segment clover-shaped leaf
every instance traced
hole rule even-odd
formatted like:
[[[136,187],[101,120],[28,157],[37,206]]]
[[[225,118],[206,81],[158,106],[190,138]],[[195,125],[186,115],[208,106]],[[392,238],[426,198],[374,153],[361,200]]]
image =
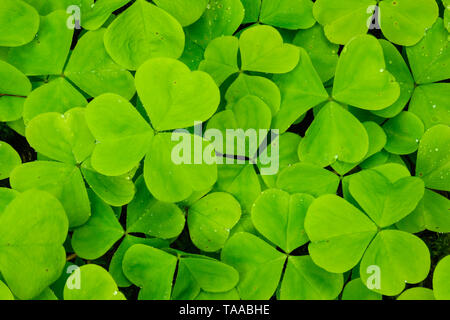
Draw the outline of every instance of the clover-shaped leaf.
[[[396,230],[381,230],[377,235],[366,251],[360,265],[360,272],[362,281],[366,284],[370,274],[367,270],[370,270],[370,266],[377,266],[381,274],[380,287],[371,289],[385,295],[395,295],[403,291],[406,283],[418,283],[426,278],[430,268],[430,254],[428,248],[422,240],[415,236],[408,233]]]
[[[76,228],[72,235],[71,245],[77,255],[82,258],[91,260],[99,258],[104,254],[123,236],[124,232],[112,209],[97,196],[93,191],[88,192],[91,206],[91,216],[87,222],[80,227]]]
[[[199,70],[209,73],[219,86],[231,75],[239,71],[239,68],[237,64],[237,60],[239,47],[239,41],[236,37],[230,36],[224,36],[215,39],[210,42],[204,53],[204,59],[199,66]]]
[[[395,154],[407,154],[412,153],[417,150],[421,138],[424,132],[424,126],[421,120],[414,114],[412,112],[404,111],[395,117],[387,121],[383,126],[384,131],[386,132],[387,138],[385,149],[389,152]]]
[[[139,69],[136,74],[136,85],[139,96],[150,118],[153,127],[158,131],[162,131],[193,126],[195,121],[204,121],[211,117],[217,109],[220,101],[220,92],[213,80],[207,73],[199,71],[191,72],[188,67],[181,62],[173,59],[165,58],[157,58],[146,61]]]
[[[27,75],[59,75],[61,74],[69,52],[72,40],[73,30],[68,29],[66,24],[67,16],[64,11],[55,11],[42,18],[40,23],[39,30],[33,40],[29,43],[23,46],[10,49],[8,53],[8,62],[16,67]]]
[[[299,61],[299,51],[297,47],[290,44],[285,44],[279,32],[274,27],[259,25],[261,26],[255,26],[245,30],[241,35],[239,41],[242,63],[242,69],[248,71],[252,71],[268,73],[285,73],[293,70]]]
[[[299,157],[301,161],[313,163],[323,167],[330,165],[338,160],[350,163],[361,161],[368,152],[369,144],[369,140],[367,132],[362,124],[353,115],[338,104],[334,102],[329,102],[326,106],[322,108],[307,131],[304,138],[301,142],[298,149]]]
[[[64,300],[126,300],[125,296],[118,289],[116,284],[110,274],[106,270],[99,266],[94,264],[88,264],[82,266],[71,275],[67,280],[66,286],[64,288]],[[72,284],[73,277],[79,275],[80,288],[78,288]]]
[[[183,27],[190,25],[195,22],[201,17],[207,6],[209,0],[155,0],[154,2],[161,8],[165,10],[178,20]]]
[[[450,294],[449,285],[450,281],[449,277],[450,273],[450,256],[447,256],[440,261],[437,265],[434,271],[433,280],[433,289],[436,299],[441,300],[446,300],[450,299]]]
[[[161,133],[157,135],[152,139],[148,150],[150,150],[145,159],[144,168],[144,176],[146,184],[150,191],[156,199],[166,202],[177,202],[185,200],[192,195],[194,191],[201,191],[212,187],[217,179],[217,167],[215,163],[210,160],[214,157],[213,152],[210,144],[201,137],[184,132],[179,132],[176,137],[180,142],[176,143],[171,134],[167,133]],[[194,150],[201,150],[201,155],[206,158],[198,160]],[[190,148],[195,145],[197,148]],[[182,159],[179,153],[183,154]]]
[[[313,4],[311,0],[276,0],[274,1],[262,1],[261,9],[259,17],[260,22],[281,28],[292,29],[294,30],[299,29],[306,29],[312,26],[315,22],[312,12]]]
[[[369,218],[356,208],[341,198],[335,195],[323,195],[315,200],[310,206],[305,221],[305,229],[311,241],[309,245],[309,252],[314,262],[321,267],[331,272],[344,272],[350,269],[358,263],[367,247],[377,232],[377,227]]]
[[[88,32],[79,40],[74,50],[64,71],[65,76],[78,86],[81,89],[91,96],[96,97],[105,93],[115,93],[122,96],[128,100],[132,98],[135,93],[134,80],[131,74],[113,61],[106,51],[104,44],[105,29],[101,29],[96,31]]]
[[[72,108],[81,107],[85,107],[87,104],[85,97],[71,85],[68,81],[63,78],[58,78],[37,88],[31,92],[25,100],[23,109],[23,114],[24,122],[27,123],[34,118],[34,117],[43,113],[54,112],[64,113]]]
[[[432,289],[421,287],[414,287],[404,291],[401,295],[397,297],[397,300],[410,300],[408,301],[415,300],[422,300],[420,301],[429,300],[435,300],[434,294]]]
[[[188,215],[188,220],[189,232],[192,242],[200,249],[207,252],[212,252],[217,251],[222,248],[228,238],[230,231],[240,219],[241,215],[241,206],[234,197],[227,193],[221,192],[215,192],[207,195],[195,203],[189,208]]]
[[[133,201],[127,206],[127,233],[142,233],[162,239],[167,239],[177,237],[183,230],[185,223],[185,218],[183,213],[179,207],[172,203],[167,203],[159,201],[152,197],[147,188],[142,176],[137,179],[136,184],[137,191]]]
[[[365,170],[351,177],[349,188],[350,192],[364,210],[375,223],[380,227],[387,227],[399,221],[413,211],[423,196],[424,192],[424,184],[421,179],[414,177],[406,177],[398,180],[393,184],[379,172],[372,170]]]
[[[423,179],[426,187],[439,190],[450,191],[450,185],[448,177],[450,176],[450,155],[448,151],[450,144],[450,127],[443,125],[437,125],[427,130],[423,136],[420,142],[417,158],[416,175]]]
[[[320,24],[315,24],[314,26],[308,29],[299,31],[296,35],[292,43],[306,50],[311,59],[313,65],[323,82],[330,80],[334,75],[338,59],[338,52],[339,46],[330,42],[325,36],[323,28]]]
[[[18,153],[8,144],[2,141],[0,141],[0,162],[2,165],[0,169],[0,180],[2,180],[8,178],[13,169],[22,163],[21,159]]]
[[[297,193],[306,193],[316,197],[325,194],[329,194],[336,193],[340,181],[338,176],[331,172],[318,166],[306,163],[298,163],[287,167],[280,172],[277,181],[276,186],[281,189],[290,193],[290,194]]]
[[[39,28],[39,14],[33,7],[21,0],[4,0],[0,5],[0,46],[5,46],[12,47],[21,46],[32,41],[36,34]]]
[[[367,286],[362,282],[360,278],[356,278],[348,282],[345,287],[342,293],[342,300],[379,300],[383,299],[381,295],[367,288]]]
[[[304,230],[304,221],[307,210],[314,198],[306,194],[296,194],[290,195],[284,191],[276,189],[268,189],[263,192],[254,203],[252,210],[252,220],[255,227],[260,233],[273,243],[288,253],[304,244],[309,240]]]
[[[370,110],[380,110],[390,106],[397,101],[400,95],[400,87],[391,73],[387,71],[381,44],[372,36],[364,35],[352,39],[344,48],[340,56],[336,70],[332,96],[339,101],[360,108]]]
[[[13,294],[21,299],[31,299],[39,294],[59,277],[65,262],[65,252],[62,245],[66,237],[68,229],[68,223],[66,215],[62,206],[52,195],[42,191],[33,190],[24,192],[13,199],[0,216],[0,270]]]
[[[14,297],[9,288],[1,281],[0,282],[0,300],[6,301],[7,300],[14,300]]]
[[[91,158],[91,163],[94,169],[100,173],[106,175],[117,176],[126,173],[135,167],[142,159],[148,150],[149,142],[153,135],[153,132],[149,124],[143,119],[135,108],[125,99],[115,94],[103,94],[90,102],[87,108],[86,115],[86,120],[90,130],[95,138],[97,142]]]
[[[31,91],[31,84],[28,78],[23,73],[13,66],[4,61],[0,60],[0,121],[13,121],[21,118],[24,102],[26,97]]]
[[[110,24],[104,36],[104,41],[107,52],[118,64],[125,67],[130,70],[135,70],[149,58],[160,57],[166,57],[179,58],[183,52],[184,44],[184,33],[182,28],[178,21],[165,11],[154,5],[144,0],[138,0]]]

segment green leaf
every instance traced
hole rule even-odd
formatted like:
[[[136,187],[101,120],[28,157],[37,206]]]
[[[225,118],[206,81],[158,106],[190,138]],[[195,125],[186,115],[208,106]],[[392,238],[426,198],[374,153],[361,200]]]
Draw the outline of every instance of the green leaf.
[[[9,288],[1,281],[0,282],[0,300],[4,301],[7,300],[14,300],[14,297]]]
[[[178,267],[177,279],[174,286],[172,299],[180,300],[193,299],[202,291],[216,293],[227,292],[235,287],[239,280],[239,274],[235,269],[221,262],[207,258],[181,258]]]
[[[220,293],[213,293],[201,291],[197,297],[196,296],[195,300],[240,300],[240,298],[236,289],[229,290],[231,291]]]
[[[135,93],[134,79],[130,72],[117,64],[113,61],[106,51],[104,43],[105,29],[88,32],[80,38],[73,52],[65,69],[64,75],[90,96],[95,97],[105,93],[115,93],[122,96],[128,100],[132,98]]]
[[[50,161],[35,161],[22,164],[15,169],[11,174],[10,181],[12,188],[22,192],[29,190],[36,189],[48,192],[57,198],[63,206],[69,220],[70,227],[75,227],[84,224],[88,219],[90,215],[90,209],[88,196],[84,182],[79,169],[74,165]]]
[[[120,65],[125,67],[130,70],[135,70],[149,58],[164,57],[179,58],[183,52],[185,40],[183,30],[178,21],[165,11],[146,1],[142,0],[138,0],[110,24],[106,32],[104,38],[105,47],[109,55]]]
[[[10,63],[29,76],[40,75],[59,75],[61,74],[69,52],[72,40],[73,30],[68,29],[66,24],[67,18],[67,14],[63,11],[54,11],[46,16],[42,17],[40,23],[39,30],[33,40],[29,43],[23,46],[10,49],[8,55],[8,62]]]
[[[355,37],[346,45],[341,53],[336,70],[333,91],[333,97],[340,102],[348,104],[362,109],[371,110],[380,110],[390,106],[397,101],[400,95],[400,87],[391,73],[387,71],[382,46],[375,37],[367,35]]]
[[[450,126],[450,113],[447,111],[450,110],[450,83],[434,83],[436,84],[421,85],[416,88],[408,108],[409,111],[419,117],[424,124],[426,130],[435,125],[442,124]]]
[[[263,192],[256,200],[253,206],[251,215],[254,226],[261,234],[277,246],[287,253],[291,252],[309,241],[304,229],[304,221],[308,207],[314,199],[312,196],[305,194],[296,194],[290,195],[284,191],[276,189],[268,189]]]
[[[401,220],[414,210],[423,196],[424,192],[424,184],[421,179],[414,177],[406,177],[398,180],[393,184],[381,174],[373,170],[364,170],[352,176],[350,180],[349,190],[351,194],[374,222],[381,228],[387,227]]]
[[[270,80],[264,77],[247,75],[244,73],[240,73],[236,79],[229,87],[226,92],[225,97],[228,105],[236,104],[239,100],[248,95],[252,95],[259,98],[271,109],[272,115],[277,114],[280,108],[281,98],[280,90],[276,84]]]
[[[89,197],[91,205],[91,216],[87,222],[80,227],[75,229],[72,235],[71,245],[77,255],[84,259],[93,260],[102,256],[123,236],[124,232],[112,209],[91,191],[89,193]]]
[[[125,174],[120,176],[105,176],[95,171],[90,164],[90,158],[84,162],[80,168],[84,178],[91,188],[103,201],[112,206],[122,206],[131,202],[135,194],[135,186],[129,174]]]
[[[376,2],[375,0],[348,0],[344,1],[336,0],[317,0],[314,4],[313,11],[314,17],[324,28],[325,34],[331,42],[344,45],[354,37],[360,35],[366,34],[368,30],[368,24],[373,13]]]
[[[259,25],[245,30],[241,35],[239,41],[242,63],[242,70],[269,73],[286,73],[291,71],[297,66],[299,59],[299,51],[297,47],[290,44],[284,44],[281,36],[275,28],[269,26]]]
[[[262,0],[241,0],[245,10],[245,16],[243,21],[242,22],[243,24],[248,23],[257,22],[260,14],[261,4]]]
[[[198,21],[186,28],[187,37],[195,44],[205,49],[211,40],[219,37],[233,35],[243,21],[244,15],[244,8],[240,0],[224,0],[218,1],[214,0],[210,0],[202,16]]]
[[[185,200],[195,192],[205,190],[213,186],[217,179],[217,167],[215,163],[208,164],[207,159],[197,159],[194,150],[201,150],[204,156],[211,156],[211,145],[204,140],[199,136],[181,132],[177,134],[179,144],[172,140],[172,134],[166,133],[161,133],[155,136],[151,141],[148,153],[144,163],[144,176],[148,189],[156,199],[166,202],[177,202]],[[188,158],[188,163],[182,163],[176,164],[172,159],[179,158],[180,149]],[[195,148],[190,146],[198,146]]]
[[[227,193],[223,192],[215,192],[209,194],[198,201],[189,208],[188,217],[189,234],[192,241],[200,250],[208,252],[215,252],[222,248],[227,240],[231,230],[239,220],[241,216],[241,209],[240,205],[234,197]]]
[[[367,132],[362,124],[350,113],[337,103],[333,102],[329,102],[326,106],[322,108],[306,132],[305,137],[300,143],[298,150],[298,154],[301,161],[313,163],[323,167],[325,167],[339,160],[344,162],[353,163],[363,160],[368,151],[369,145],[369,140]]]
[[[338,176],[327,170],[311,164],[303,163],[297,163],[282,170],[279,174],[276,185],[278,188],[288,192],[291,194],[298,193],[306,193],[316,197],[325,194],[333,194],[337,192],[340,180]]]
[[[249,214],[252,206],[255,200],[261,192],[261,186],[256,173],[252,165],[248,164],[241,165],[237,164],[224,164],[222,165],[218,165],[218,178],[215,186],[214,187],[214,191],[218,191],[230,193],[232,195],[239,201],[243,214]]]
[[[86,120],[89,128],[96,140],[96,145],[92,155],[91,162],[94,169],[100,173],[105,175],[116,176],[124,174],[133,169],[142,159],[146,153],[151,139],[153,135],[152,129],[148,124],[140,115],[133,105],[123,98],[115,94],[104,94],[91,101],[88,105],[86,113]]]
[[[444,27],[442,19],[438,17],[438,19],[431,29],[427,31],[424,38],[419,43],[414,46],[406,48],[406,51],[413,75],[416,83],[421,84],[436,82],[450,78],[450,73],[449,69],[450,61],[450,52],[449,47],[448,32]]]
[[[435,300],[433,290],[427,288],[421,287],[415,287],[406,290],[402,292],[402,293],[398,298],[397,296],[397,300],[418,300],[422,301],[427,300]]]
[[[397,101],[393,104],[385,109],[371,111],[377,116],[389,118],[393,117],[399,114],[410,99],[414,88],[414,80],[409,69],[402,56],[395,46],[386,40],[380,39],[379,41],[383,49],[385,61],[386,69],[394,76],[400,87],[400,95]]]
[[[342,289],[344,283],[343,274],[331,273],[317,267],[309,256],[289,256],[286,268],[280,289],[280,299],[285,300],[333,300],[338,296]]]
[[[379,22],[384,36],[390,41],[398,45],[406,46],[410,46],[414,45],[420,41],[424,35],[424,32],[430,27],[431,27],[438,17],[439,10],[435,0],[417,0],[413,1],[403,0],[386,0],[379,3],[380,12],[379,17]]]
[[[64,288],[64,300],[126,300],[125,296],[119,291],[117,286],[110,274],[106,270],[99,266],[94,264],[88,264],[82,266],[69,277]],[[80,288],[72,287],[72,281],[79,281]],[[79,279],[77,280],[71,278],[79,274]]]
[[[63,114],[52,112],[40,114],[32,119],[28,124],[26,128],[26,136],[29,143],[35,150],[52,159],[60,161],[69,164],[78,164],[85,160],[93,151],[95,144],[95,140],[87,126],[85,118],[85,108],[74,108]]]
[[[136,182],[137,191],[133,201],[127,206],[127,233],[143,233],[158,238],[167,239],[177,237],[183,230],[185,223],[185,218],[183,213],[179,207],[172,203],[167,203],[159,201],[152,197],[147,188],[143,178],[141,175]]]
[[[68,82],[63,78],[58,78],[33,90],[25,100],[23,114],[24,122],[27,123],[35,117],[43,113],[52,112],[64,113],[72,108],[81,107],[85,107],[87,104],[85,97]]]
[[[293,41],[294,44],[305,49],[311,59],[313,65],[323,82],[325,82],[333,78],[336,68],[338,60],[338,53],[339,45],[333,44],[326,38],[323,27],[319,24],[315,24],[314,26],[308,29],[298,31]]]
[[[68,222],[63,207],[53,196],[45,192],[34,190],[21,193],[11,202],[0,216],[0,271],[14,295],[21,299],[31,299],[39,294],[59,277],[65,263],[65,252],[62,245],[66,237],[68,229]]]
[[[91,4],[87,3],[84,7],[82,2],[81,11],[81,25],[84,29],[91,30],[95,30],[101,27],[108,19],[114,11],[118,9],[127,4],[131,0],[98,0]],[[93,2],[91,0],[87,2]]]
[[[133,283],[141,288],[139,295],[139,300],[169,300],[171,293],[172,283],[177,263],[177,258],[170,254],[155,248],[141,244],[136,244],[127,250],[124,256],[122,265],[125,276]]]
[[[13,169],[20,165],[22,161],[19,155],[16,150],[7,143],[0,140],[0,161],[1,165],[0,174],[0,180],[8,178]]]
[[[424,242],[419,238],[408,233],[396,230],[382,230],[375,238],[369,246],[365,253],[360,266],[360,272],[362,281],[366,284],[371,273],[368,272],[370,266],[378,266],[380,269],[380,287],[371,289],[381,294],[391,296],[399,294],[405,287],[405,283],[409,283],[413,284],[418,283],[425,279],[428,274],[430,267],[430,254],[428,249]]]
[[[280,129],[280,133],[285,132],[296,120],[310,109],[328,99],[328,94],[323,85],[319,76],[313,66],[310,58],[305,50],[300,47],[300,61],[293,71],[282,75],[275,75],[273,79],[280,89],[281,95],[281,105],[280,110],[273,120],[272,128]]]
[[[437,265],[434,271],[433,280],[433,284],[434,294],[437,300],[450,300],[450,289],[448,285],[450,281],[449,276],[450,278],[450,256],[448,255],[442,259]]]
[[[20,193],[12,189],[1,187],[0,188],[0,215],[1,215],[11,201],[15,199],[19,194]]]
[[[158,239],[154,238],[141,238],[133,236],[126,234],[119,246],[115,252],[111,260],[109,267],[109,272],[119,287],[127,287],[132,284],[126,277],[123,272],[122,268],[122,264],[124,256],[127,250],[131,247],[136,244],[140,244],[150,246],[156,248],[165,248],[169,247],[169,243],[165,240]]]
[[[372,221],[359,210],[343,199],[335,195],[325,195],[316,199],[310,206],[307,213],[305,221],[305,229],[311,241],[309,245],[309,252],[314,262],[319,266],[330,272],[340,273],[345,272],[351,269],[359,262],[369,244],[377,233],[377,227]]]
[[[21,118],[23,109],[23,105],[26,97],[31,91],[31,84],[28,78],[23,73],[13,66],[4,61],[0,60],[0,121],[13,121]]]
[[[215,81],[218,86],[219,86],[230,76],[235,73],[239,72],[239,68],[237,64],[237,60],[239,47],[239,41],[236,37],[228,36],[222,36],[211,41],[205,51],[204,55],[204,59],[200,64],[198,69],[205,72],[209,73]]]
[[[417,158],[416,175],[424,180],[426,187],[439,190],[450,191],[450,181],[448,177],[450,176],[450,154],[448,151],[450,148],[450,127],[443,125],[437,125],[427,130],[423,136],[420,142]]]
[[[367,288],[367,286],[362,282],[360,278],[356,278],[347,283],[343,291],[341,300],[382,300],[382,296],[379,294]]]
[[[409,154],[415,152],[419,146],[419,142],[424,132],[424,126],[421,120],[412,112],[404,111],[400,113],[400,114],[393,118],[388,120],[383,126],[383,128],[387,136],[387,142],[384,148],[389,152],[395,154]]]
[[[280,280],[282,271],[286,256],[281,253],[256,236],[244,232],[240,232],[232,236],[226,244],[221,253],[221,260],[235,268],[239,273],[239,281],[237,288],[241,299],[246,300],[267,300],[274,294]]]
[[[448,213],[450,209],[450,200],[436,192],[426,189],[425,190],[424,196],[412,213],[397,223],[396,226],[401,230],[413,233],[417,233],[426,229],[431,231],[445,233],[450,231],[450,216]]]
[[[178,20],[183,27],[190,25],[197,21],[201,17],[207,6],[209,0],[155,0],[156,5],[163,9],[169,13]]]
[[[191,72],[188,67],[181,62],[173,59],[165,58],[157,58],[146,61],[138,70],[136,74],[136,87],[140,98],[151,120],[153,126],[157,131],[162,131],[193,126],[195,121],[204,121],[210,118],[217,109],[220,101],[220,92],[213,80],[207,73],[200,71]]]
[[[39,14],[35,9],[23,1],[19,0],[4,0],[0,5],[0,46],[15,47],[24,45],[33,40],[39,28]]]
[[[313,2],[310,0],[277,0],[273,1],[262,1],[262,4],[259,18],[260,22],[274,26],[293,30],[310,28],[315,22],[312,12]]]

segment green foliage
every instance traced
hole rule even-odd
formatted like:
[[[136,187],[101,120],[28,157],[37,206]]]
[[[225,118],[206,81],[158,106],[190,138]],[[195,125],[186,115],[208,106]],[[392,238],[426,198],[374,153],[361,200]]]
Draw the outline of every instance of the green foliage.
[[[445,240],[442,248],[430,238],[447,237],[450,230],[450,99],[449,0],[433,0],[45,0],[1,0],[0,9],[0,300],[151,300],[260,300],[270,299],[291,300],[450,300],[449,257]]]

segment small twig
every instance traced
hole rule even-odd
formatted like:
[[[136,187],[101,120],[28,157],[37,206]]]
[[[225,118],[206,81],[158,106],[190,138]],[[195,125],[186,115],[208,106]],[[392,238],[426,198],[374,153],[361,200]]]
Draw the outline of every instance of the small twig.
[[[66,261],[70,261],[76,258],[78,256],[76,255],[78,254],[74,253],[70,255],[66,258]]]
[[[16,95],[8,94],[0,94],[0,97],[3,96],[17,97],[22,98],[27,98],[27,96]]]

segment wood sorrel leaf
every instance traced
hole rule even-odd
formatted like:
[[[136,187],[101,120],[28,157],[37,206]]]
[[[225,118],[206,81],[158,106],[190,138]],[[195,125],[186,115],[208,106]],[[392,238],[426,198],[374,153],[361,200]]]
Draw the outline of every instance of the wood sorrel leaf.
[[[94,169],[100,173],[105,175],[116,176],[124,174],[133,169],[142,160],[148,149],[150,141],[153,135],[153,131],[147,122],[143,119],[135,108],[125,99],[115,94],[104,94],[91,101],[88,105],[86,113],[86,120],[89,128],[96,140],[96,145],[92,155],[91,162]]]
[[[120,292],[119,292],[116,284],[110,274],[106,270],[99,266],[94,264],[87,264],[80,267],[73,275],[79,273],[80,288],[78,288],[72,284],[73,279],[69,277],[64,288],[64,300],[126,300],[125,296]]]
[[[322,108],[307,131],[298,148],[298,153],[300,161],[309,162],[324,167],[330,165],[338,160],[350,163],[360,161],[364,158],[368,151],[369,145],[369,140],[367,132],[364,126],[353,115],[338,104],[334,102],[329,102],[326,106]]]
[[[33,40],[39,28],[39,14],[34,8],[23,1],[19,0],[3,0],[0,5],[0,46],[15,47],[24,45]]]
[[[333,98],[341,102],[360,108],[368,110],[380,110],[390,106],[397,101],[400,95],[400,87],[391,73],[387,71],[382,48],[379,42],[374,36],[364,35],[352,39],[344,48],[340,56],[336,70],[333,91]]]
[[[311,27],[315,22],[312,11],[313,3],[311,0],[277,0],[273,1],[262,1],[261,9],[259,19],[263,23],[282,28],[295,30],[298,29],[305,29]]]
[[[314,199],[313,197],[307,194],[295,194],[291,195],[284,191],[276,189],[268,189],[263,192],[254,203],[251,214],[253,223],[256,229],[265,237],[287,253],[289,253],[309,241],[304,229],[304,221],[307,209]]]
[[[163,9],[169,13],[178,20],[183,27],[190,25],[198,20],[206,9],[209,0],[155,0],[156,5]]]
[[[191,72],[188,67],[181,62],[173,59],[165,58],[156,58],[147,61],[138,70],[136,74],[136,87],[140,98],[149,116],[153,126],[158,131],[162,131],[193,126],[195,121],[204,121],[211,117],[217,109],[220,101],[220,93],[218,88],[211,77],[205,72],[197,71]]]
[[[16,67],[27,75],[31,76],[38,75],[59,75],[61,74],[69,52],[72,40],[73,31],[66,27],[67,14],[63,11],[54,11],[46,16],[42,17],[38,31],[33,41],[23,46],[12,48],[8,54],[8,62]]]
[[[285,73],[293,70],[299,62],[299,51],[297,47],[290,44],[284,44],[281,36],[277,30],[273,27],[260,25],[261,26],[255,26],[245,30],[241,35],[239,41],[242,63],[242,69],[248,71],[252,71],[268,73]]]
[[[146,1],[142,0],[137,0],[134,4],[121,14],[113,22],[108,28],[105,34],[104,39],[105,46],[108,53],[118,64],[125,67],[130,70],[135,70],[149,58],[160,57],[164,57],[179,58],[183,52],[185,39],[183,30],[178,21],[165,11]]]
[[[450,174],[450,155],[448,151],[450,147],[450,127],[443,125],[437,125],[427,130],[423,136],[420,142],[417,158],[416,175],[424,180],[426,187],[439,190],[450,191],[450,182],[449,178]]]
[[[319,266],[330,272],[340,273],[345,272],[357,265],[364,253],[367,247],[377,233],[377,227],[372,221],[359,210],[343,199],[335,195],[325,195],[316,199],[309,207],[305,220],[305,229],[308,236],[311,241],[309,245],[309,252],[314,262]]]
[[[241,216],[241,209],[240,205],[234,197],[227,193],[223,192],[215,192],[207,195],[195,203],[189,208],[188,215],[188,219],[189,233],[192,241],[200,250],[208,252],[215,252],[222,248],[227,240],[231,230],[239,220]]]
[[[132,75],[122,67],[115,63],[107,53],[103,42],[105,33],[105,28],[100,30],[88,32],[81,37],[70,58],[64,74],[80,88],[92,97],[96,97],[105,93],[115,93],[122,96],[128,100],[132,98],[135,93],[134,80]]]
[[[20,165],[22,161],[19,155],[15,149],[11,147],[7,142],[0,141],[0,161],[1,165],[0,170],[0,180],[8,178],[13,169]]]
[[[221,260],[234,267],[239,273],[239,283],[237,287],[240,297],[245,300],[268,299],[273,295],[279,283],[286,256],[259,238],[249,233],[241,232],[232,236],[227,242],[221,253]],[[263,278],[265,281],[258,281]]]
[[[383,126],[383,128],[387,136],[387,142],[384,148],[389,152],[395,154],[407,154],[412,153],[417,150],[421,138],[424,132],[424,126],[421,120],[414,114],[407,111],[400,112],[400,114],[393,118],[388,120]]]
[[[433,280],[433,284],[434,294],[437,300],[448,300],[450,297],[450,291],[448,285],[449,281],[450,269],[450,257],[446,256],[438,263],[434,271]]]
[[[59,277],[65,263],[65,252],[62,245],[66,237],[68,229],[68,221],[63,208],[57,199],[43,191],[31,190],[18,195],[6,208],[0,216],[0,270],[13,294],[21,299],[31,299],[39,294]]]
[[[402,231],[394,230],[382,230],[375,238],[369,246],[365,253],[360,265],[360,270],[361,278],[364,283],[369,283],[368,279],[371,275],[370,266],[378,266],[380,274],[380,287],[371,289],[381,294],[393,296],[399,294],[405,287],[405,283],[418,283],[426,278],[430,268],[430,254],[428,249],[424,242],[419,238],[411,234]]]

